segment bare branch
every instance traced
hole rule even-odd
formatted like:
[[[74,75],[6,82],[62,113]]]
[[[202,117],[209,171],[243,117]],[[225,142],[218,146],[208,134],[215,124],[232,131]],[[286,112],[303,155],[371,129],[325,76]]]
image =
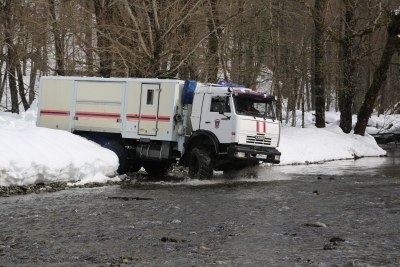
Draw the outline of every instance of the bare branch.
[[[169,34],[173,29],[175,29],[184,23],[192,14],[193,10],[195,10],[196,9],[198,5],[199,5],[206,1],[204,0],[198,0],[192,7],[189,11],[187,11],[185,16],[176,20],[175,21],[165,32],[162,36],[162,38],[166,38],[164,37]],[[182,7],[181,12],[178,13],[181,14],[185,13],[183,12],[186,8],[186,6],[191,2],[189,1]]]
[[[142,33],[135,17],[133,14],[128,2],[126,1],[128,0],[122,0],[124,3],[131,19],[136,29],[141,47],[147,56],[150,58],[152,57],[147,48],[145,43],[143,39]]]

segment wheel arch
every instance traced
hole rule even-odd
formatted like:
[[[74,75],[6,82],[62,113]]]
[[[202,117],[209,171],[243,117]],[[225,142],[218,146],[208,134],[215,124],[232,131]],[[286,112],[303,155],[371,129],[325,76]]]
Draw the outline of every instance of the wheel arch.
[[[191,152],[193,148],[200,146],[203,144],[208,144],[206,143],[212,144],[214,149],[210,152],[215,155],[219,154],[219,149],[220,143],[216,135],[213,133],[209,131],[203,130],[197,130],[190,136],[184,147],[185,149],[179,164],[187,167],[189,163],[190,155]]]

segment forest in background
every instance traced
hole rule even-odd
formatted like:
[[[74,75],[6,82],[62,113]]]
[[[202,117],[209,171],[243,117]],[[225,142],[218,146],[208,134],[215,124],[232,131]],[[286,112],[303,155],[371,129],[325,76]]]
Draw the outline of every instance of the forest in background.
[[[281,120],[283,116],[288,124],[295,125],[295,110],[315,111],[316,127],[325,127],[325,111],[341,111],[340,126],[346,134],[352,130],[351,116],[358,113],[358,122],[355,129],[355,133],[364,134],[366,122],[374,107],[380,114],[400,112],[400,15],[392,10],[400,8],[397,0],[168,0],[0,0],[0,110],[18,113],[20,105],[26,110],[37,96],[38,77],[45,75],[117,77],[173,77],[215,83],[222,80],[243,84],[250,88],[265,91],[278,97],[277,114]]]

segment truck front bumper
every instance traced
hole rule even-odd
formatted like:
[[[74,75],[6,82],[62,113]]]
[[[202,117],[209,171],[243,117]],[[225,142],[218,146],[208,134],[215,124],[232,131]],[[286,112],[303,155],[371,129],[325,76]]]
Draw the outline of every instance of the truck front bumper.
[[[238,145],[230,145],[227,150],[227,157],[230,158],[240,160],[259,161],[278,164],[280,163],[281,152],[274,148],[267,148],[248,146]]]

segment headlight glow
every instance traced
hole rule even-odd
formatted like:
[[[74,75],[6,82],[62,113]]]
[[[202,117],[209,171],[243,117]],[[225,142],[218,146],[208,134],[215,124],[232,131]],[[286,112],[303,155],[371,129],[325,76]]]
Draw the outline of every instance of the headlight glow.
[[[245,156],[245,152],[236,152],[235,155],[237,157],[244,158]]]

